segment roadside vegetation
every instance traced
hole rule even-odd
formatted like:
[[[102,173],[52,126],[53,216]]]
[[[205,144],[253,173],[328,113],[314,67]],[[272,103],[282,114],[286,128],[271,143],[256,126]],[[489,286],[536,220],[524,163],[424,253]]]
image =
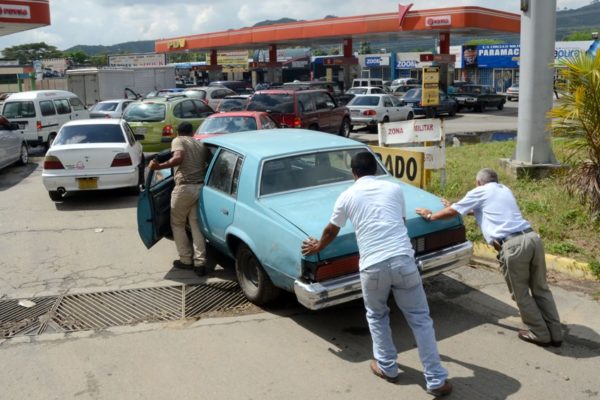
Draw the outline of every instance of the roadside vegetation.
[[[528,220],[544,240],[547,253],[557,255],[571,257],[579,261],[590,263],[590,269],[600,279],[600,220],[593,218],[588,208],[580,203],[576,197],[569,196],[560,175],[541,180],[517,179],[506,174],[500,167],[499,162],[500,158],[511,158],[516,146],[515,141],[485,143],[447,148],[446,159],[447,176],[445,188],[440,187],[439,171],[433,173],[428,190],[451,201],[456,201],[463,197],[466,192],[475,186],[475,175],[481,168],[490,167],[497,170],[501,182],[513,190],[524,217]],[[563,138],[555,138],[552,143],[555,154],[559,160],[564,160],[569,150],[570,140]],[[465,217],[469,240],[485,242],[473,217]]]

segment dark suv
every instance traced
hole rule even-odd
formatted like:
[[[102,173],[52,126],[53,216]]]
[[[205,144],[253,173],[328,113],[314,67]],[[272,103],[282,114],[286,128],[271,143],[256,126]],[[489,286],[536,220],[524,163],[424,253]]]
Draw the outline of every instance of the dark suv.
[[[350,135],[351,123],[349,110],[343,106],[339,106],[329,92],[325,90],[266,90],[256,92],[249,100],[246,109],[250,111],[265,111],[282,126],[315,130],[338,134],[346,137]]]

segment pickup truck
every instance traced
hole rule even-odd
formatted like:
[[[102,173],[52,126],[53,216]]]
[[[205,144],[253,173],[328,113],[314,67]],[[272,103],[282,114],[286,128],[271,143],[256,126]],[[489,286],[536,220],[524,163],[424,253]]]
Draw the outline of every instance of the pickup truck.
[[[453,96],[457,103],[457,109],[459,110],[468,108],[478,112],[483,112],[486,108],[493,107],[502,110],[507,100],[503,94],[496,93],[491,86],[470,84],[458,87]]]

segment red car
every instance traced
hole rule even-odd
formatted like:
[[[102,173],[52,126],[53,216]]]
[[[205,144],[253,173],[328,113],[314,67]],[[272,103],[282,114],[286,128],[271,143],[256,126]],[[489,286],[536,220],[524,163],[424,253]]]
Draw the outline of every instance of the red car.
[[[234,112],[225,112],[212,114],[204,120],[195,133],[194,138],[199,140],[220,134],[247,131],[266,129],[274,129],[279,128],[278,123],[265,112],[245,111],[236,111]]]

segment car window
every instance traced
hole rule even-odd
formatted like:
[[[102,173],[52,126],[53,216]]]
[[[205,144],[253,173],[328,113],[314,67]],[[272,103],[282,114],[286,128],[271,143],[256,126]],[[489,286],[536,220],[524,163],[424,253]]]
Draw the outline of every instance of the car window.
[[[91,110],[92,111],[96,112],[97,111],[115,111],[118,106],[119,102],[100,102],[93,106]]]
[[[384,102],[383,100],[384,107],[393,107],[393,103],[391,99],[391,98],[386,96],[386,97],[383,98]]]
[[[19,101],[15,102],[8,102],[4,104],[3,110],[2,114],[7,118],[36,118],[36,113],[34,103],[30,101]]]
[[[208,117],[208,116],[213,114],[214,110],[209,106],[203,102],[198,100],[192,100],[192,102],[195,106],[197,110],[199,117],[202,118]]]
[[[128,107],[123,115],[123,119],[129,122],[156,122],[163,121],[165,118],[166,108],[165,104],[157,103],[135,103]]]
[[[379,96],[373,96],[365,95],[363,96],[358,96],[352,99],[352,100],[349,105],[356,106],[372,106],[370,107],[376,106],[379,104],[380,98]]]
[[[278,127],[275,121],[270,118],[269,116],[265,115],[261,115],[260,119],[261,119],[262,130],[263,129],[277,129]]]
[[[44,116],[56,115],[56,111],[54,105],[52,101],[47,100],[45,101],[40,101],[40,103],[39,103],[41,115]]]
[[[58,114],[67,114],[71,113],[71,109],[68,100],[64,99],[60,99],[58,100],[54,100],[55,107]]]
[[[239,111],[243,110],[245,104],[245,100],[241,99],[229,99],[225,98],[219,105],[219,110],[223,112],[228,111]]]
[[[125,137],[121,128],[119,125],[91,124],[89,125],[78,125],[64,126],[59,132],[53,144],[56,145],[74,144],[89,143],[125,143]]]
[[[132,146],[135,144],[136,140],[133,132],[130,127],[127,123],[123,123],[124,130],[127,138],[128,143],[129,141],[130,146]]]
[[[174,106],[173,115],[178,118],[185,119],[199,118],[197,111],[192,101],[193,100],[185,100]]]
[[[309,94],[299,94],[298,97],[298,101],[299,109],[300,113],[314,112],[315,110],[315,105],[313,101],[313,97]]]
[[[378,88],[372,88],[371,91],[372,94],[382,94],[383,92],[383,90]]]
[[[406,93],[404,97],[405,100],[409,100],[411,99],[416,100],[421,98],[421,89],[412,89],[407,92]]]
[[[234,189],[234,177],[239,156],[232,152],[223,149],[219,152],[217,157],[211,170],[207,186],[228,194],[237,193],[237,181]]]
[[[260,195],[266,195],[309,188],[334,183],[352,181],[353,177],[350,164],[352,158],[356,153],[367,150],[364,148],[353,148],[319,152],[314,152],[280,158],[265,161],[262,168],[260,186]],[[388,174],[379,162],[376,175],[383,175]]]
[[[393,96],[391,97],[391,101],[394,107],[398,107],[402,106],[402,102],[397,98]]]
[[[319,110],[324,110],[331,109],[335,107],[335,104],[331,97],[326,93],[316,93],[314,97],[315,105],[316,109]]]
[[[212,98],[215,99],[221,99],[228,95],[230,95],[233,93],[227,90],[216,90],[212,92]]]
[[[85,109],[85,105],[83,104],[79,98],[70,98],[69,101],[73,109],[73,110],[78,111],[84,110]]]
[[[263,94],[255,94],[251,99],[247,107],[247,110],[252,111],[262,111],[274,113],[284,113],[289,114],[294,113],[293,95],[286,93],[276,94],[267,93]]]

